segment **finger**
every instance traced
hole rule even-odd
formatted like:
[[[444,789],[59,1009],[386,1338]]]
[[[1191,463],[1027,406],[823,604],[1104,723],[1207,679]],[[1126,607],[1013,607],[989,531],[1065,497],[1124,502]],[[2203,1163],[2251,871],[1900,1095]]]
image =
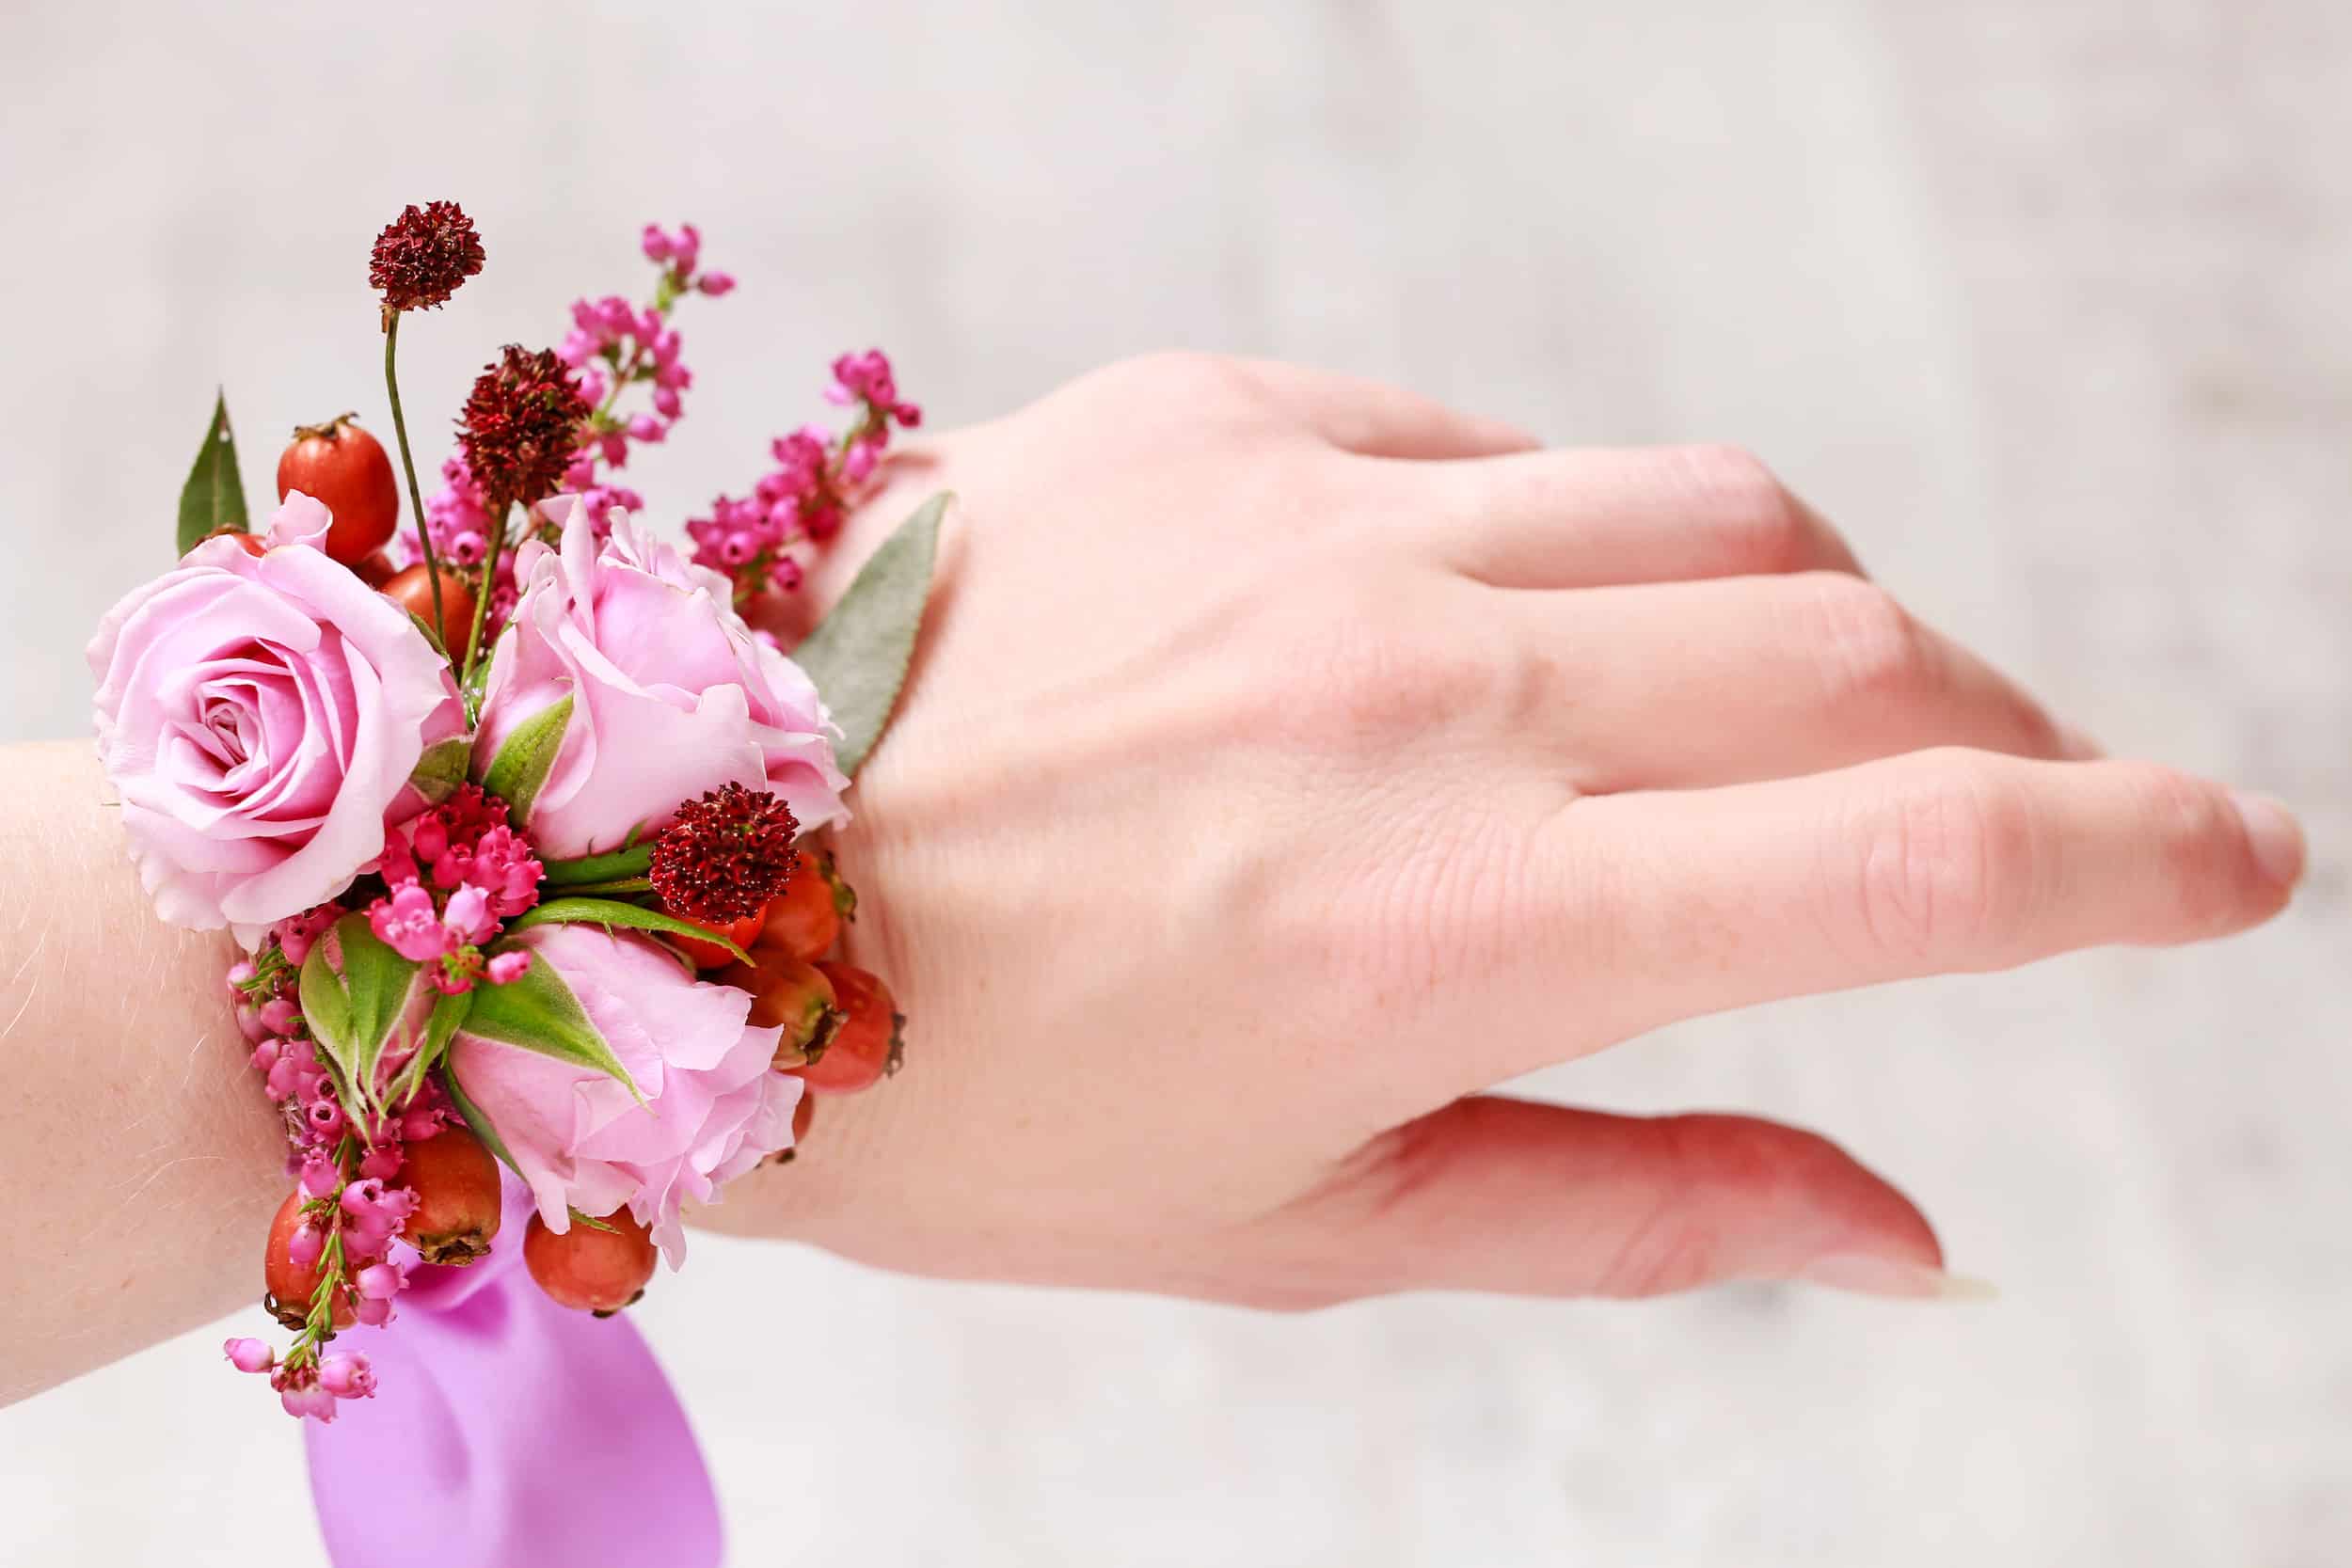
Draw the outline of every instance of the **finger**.
[[[1522,646],[1567,650],[1541,667],[1557,686],[1558,735],[1575,755],[1575,784],[1589,792],[1729,784],[1813,772],[1933,746],[1970,746],[2031,757],[2089,757],[2089,743],[2058,726],[2036,701],[1969,651],[1920,624],[1878,586],[1845,573],[1819,572],[1580,591],[1488,595],[1518,622]]]
[[[1508,422],[1454,409],[1435,400],[1374,380],[1269,360],[1244,361],[1247,372],[1324,440],[1345,451],[1377,457],[1423,460],[1485,458],[1539,449],[1537,437]]]
[[[1377,1140],[1343,1176],[1296,1214],[1308,1228],[1306,1270],[1343,1297],[1415,1288],[1552,1296],[1650,1296],[1734,1279],[1801,1278],[1899,1296],[1959,1295],[1968,1285],[1943,1275],[1941,1250],[1928,1223],[1906,1197],[1827,1140],[1798,1129],[1744,1117],[1692,1115],[1647,1118],[1607,1115],[1495,1096],[1469,1097]]]
[[[1511,455],[1398,477],[1419,503],[1414,509],[1437,556],[1466,576],[1500,587],[1565,588],[1814,570],[1862,571],[1849,545],[1811,507],[1787,490],[1765,466],[1742,451],[1721,447],[1559,450]]]
[[[2260,923],[2282,909],[2302,868],[2303,842],[2295,819],[2279,804],[2144,762],[2042,762],[1957,749],[1923,752],[1812,777],[1689,792],[1628,793],[1575,801],[1553,819],[1534,925],[1555,940],[1531,944],[1527,987],[1558,996],[1564,973],[1607,975],[1581,1002],[1597,1038],[1621,1038],[1666,1022],[1780,997],[1820,992],[1915,975],[2004,969],[2071,950],[2110,943],[2165,944],[2213,938]],[[1491,1082],[1542,1061],[1501,1061]]]

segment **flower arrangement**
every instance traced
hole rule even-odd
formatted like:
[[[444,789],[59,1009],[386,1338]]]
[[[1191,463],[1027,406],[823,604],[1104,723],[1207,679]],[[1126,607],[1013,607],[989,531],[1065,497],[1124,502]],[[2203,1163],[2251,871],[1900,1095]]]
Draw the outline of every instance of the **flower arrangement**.
[[[557,1306],[610,1318],[686,1253],[680,1211],[794,1149],[816,1095],[861,1091],[899,1066],[902,1022],[885,981],[834,956],[855,901],[821,838],[890,715],[921,615],[945,497],[932,499],[887,542],[794,657],[739,614],[753,594],[791,591],[886,460],[893,432],[919,421],[879,350],[836,359],[829,396],[852,411],[839,434],[806,426],[776,439],[773,469],[686,525],[691,553],[655,534],[620,476],[634,446],[663,439],[692,384],[674,318],[684,300],[727,295],[734,279],[703,266],[698,231],[646,227],[641,247],[657,271],[649,300],[581,299],[554,347],[505,346],[470,388],[436,493],[421,495],[396,379],[402,322],[445,305],[485,259],[474,224],[454,202],[407,208],[375,241],[369,279],[379,296],[387,393],[414,533],[396,541],[402,491],[385,449],[349,415],[298,429],[278,466],[278,508],[252,531],[223,399],[182,495],[178,565],[121,599],[90,642],[99,750],[146,886],[165,921],[233,933],[243,951],[225,982],[262,1093],[282,1112],[291,1187],[265,1239],[263,1303],[292,1341],[228,1340],[231,1365],[267,1377],[288,1413],[324,1423],[379,1392],[379,1355],[327,1349],[351,1327],[386,1328],[430,1280],[508,1258]]]

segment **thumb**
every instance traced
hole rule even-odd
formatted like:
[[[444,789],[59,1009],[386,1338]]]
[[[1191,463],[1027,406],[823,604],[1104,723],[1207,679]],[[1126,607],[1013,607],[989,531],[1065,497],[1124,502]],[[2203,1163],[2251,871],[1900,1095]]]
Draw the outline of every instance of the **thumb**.
[[[1778,1123],[1738,1116],[1620,1117],[1495,1096],[1470,1096],[1375,1139],[1332,1183],[1292,1212],[1313,1232],[1305,1248],[1348,1294],[1424,1288],[1541,1295],[1650,1296],[1733,1279],[1790,1278],[1887,1296],[1981,1297],[1987,1287],[1943,1272],[1940,1247],[1927,1221],[1907,1198],[1822,1136]]]

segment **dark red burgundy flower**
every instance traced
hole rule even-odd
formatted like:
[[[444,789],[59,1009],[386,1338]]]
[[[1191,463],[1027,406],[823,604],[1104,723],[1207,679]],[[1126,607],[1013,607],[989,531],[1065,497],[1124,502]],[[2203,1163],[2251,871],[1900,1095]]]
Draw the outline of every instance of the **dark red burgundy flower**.
[[[454,201],[434,201],[421,208],[410,204],[375,240],[370,265],[370,285],[383,293],[387,309],[401,311],[439,307],[469,278],[481,271],[485,255],[471,220]]]
[[[459,423],[460,442],[469,469],[498,513],[514,501],[530,505],[554,492],[580,444],[584,424],[592,410],[567,368],[548,349],[533,353],[510,343],[475,381]]]
[[[801,859],[793,847],[799,825],[788,805],[772,794],[731,784],[679,805],[676,821],[658,837],[652,851],[648,877],[668,911],[691,920],[717,925],[746,918],[758,912],[784,886]]]

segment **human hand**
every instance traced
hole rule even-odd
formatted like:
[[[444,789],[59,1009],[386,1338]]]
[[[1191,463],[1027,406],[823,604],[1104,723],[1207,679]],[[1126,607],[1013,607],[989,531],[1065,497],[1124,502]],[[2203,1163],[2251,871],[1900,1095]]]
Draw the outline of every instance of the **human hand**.
[[[909,1272],[1164,1291],[1283,1307],[1415,1288],[1637,1296],[1735,1277],[1795,1276],[1897,1295],[1952,1290],[1927,1222],[1898,1192],[1817,1135],[1744,1117],[1618,1117],[1476,1092],[1677,1020],[1772,999],[1934,973],[2001,969],[2085,945],[2209,939],[2277,913],[2301,869],[2300,832],[2282,809],[2149,764],[2103,760],[1980,660],[1909,618],[1824,523],[1744,454],[1717,449],[1540,451],[1515,431],[1390,389],[1289,367],[1170,356],[1114,366],[1009,417],[920,446],[810,587],[819,604],[923,492],[955,489],[937,594],[901,712],[861,779],[842,863],[867,896],[848,956],[888,975],[911,1022],[909,1070],[874,1094],[824,1101],[801,1159],[739,1184],[707,1225],[792,1237]]]

